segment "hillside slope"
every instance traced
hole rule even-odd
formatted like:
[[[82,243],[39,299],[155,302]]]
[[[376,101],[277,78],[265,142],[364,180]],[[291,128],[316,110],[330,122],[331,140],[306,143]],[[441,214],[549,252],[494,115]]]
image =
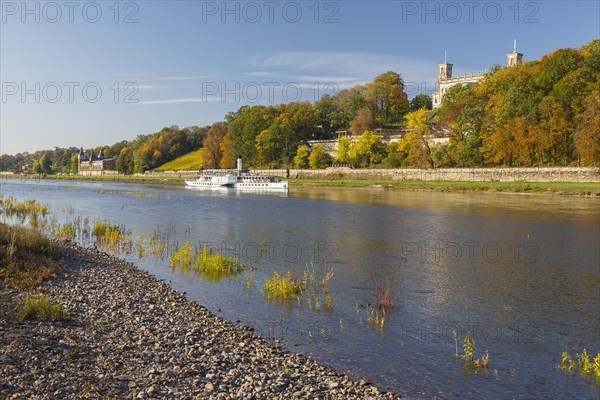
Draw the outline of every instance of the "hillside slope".
[[[203,148],[198,150],[190,153],[188,153],[160,166],[155,169],[157,171],[173,171],[192,170],[196,170],[202,168],[202,154]]]

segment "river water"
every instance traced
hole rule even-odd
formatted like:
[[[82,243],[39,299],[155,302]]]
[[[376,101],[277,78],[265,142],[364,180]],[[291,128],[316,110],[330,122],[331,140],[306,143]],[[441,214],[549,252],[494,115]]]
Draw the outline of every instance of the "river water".
[[[0,193],[22,200],[33,199],[50,206],[52,217],[64,222],[80,215],[126,225],[134,236],[167,231],[172,241],[205,245],[226,255],[238,256],[246,266],[253,266],[254,289],[247,289],[241,279],[206,280],[193,274],[172,271],[167,260],[125,256],[141,268],[166,281],[218,315],[254,328],[257,334],[280,342],[288,351],[305,353],[335,368],[408,396],[432,398],[598,398],[600,391],[593,379],[557,370],[563,350],[574,356],[585,348],[594,355],[600,351],[600,199],[528,195],[422,192],[292,187],[289,193],[248,193],[231,190],[188,189],[180,186],[68,181],[4,180],[0,184]],[[331,309],[307,301],[282,304],[265,300],[261,292],[263,280],[275,272],[300,271],[313,268],[320,277],[327,271],[334,271],[328,288],[334,303]],[[456,352],[452,331],[458,332],[458,352],[462,354],[462,340],[469,330],[475,338],[475,357],[489,353],[489,369],[466,367],[452,355]],[[366,320],[379,298],[377,286],[388,287],[394,306],[386,312],[383,327]]]

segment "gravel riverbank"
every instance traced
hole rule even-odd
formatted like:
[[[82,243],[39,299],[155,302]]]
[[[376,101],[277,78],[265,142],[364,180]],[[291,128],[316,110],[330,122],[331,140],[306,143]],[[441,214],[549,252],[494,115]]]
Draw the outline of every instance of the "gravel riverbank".
[[[254,335],[251,329],[223,320],[132,264],[93,250],[61,245],[63,270],[36,290],[67,309],[69,319],[65,321],[32,320],[24,321],[4,316],[0,317],[0,398],[46,399],[115,398],[141,399],[160,398],[190,399],[199,398],[216,399],[307,398],[338,399],[399,398],[389,393],[381,393],[373,386],[363,381],[357,382],[304,356],[287,352]],[[1,286],[4,296],[14,301],[26,294]]]

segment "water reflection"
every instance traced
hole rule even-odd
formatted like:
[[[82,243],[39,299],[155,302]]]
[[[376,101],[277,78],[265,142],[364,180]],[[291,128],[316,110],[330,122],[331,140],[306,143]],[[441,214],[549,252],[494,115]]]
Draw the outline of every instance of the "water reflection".
[[[172,230],[176,241],[209,244],[256,267],[257,288],[249,294],[238,281],[228,281],[212,284],[192,275],[172,273],[164,261],[138,260],[139,266],[170,282],[173,286],[224,317],[246,323],[267,337],[283,338],[283,343],[293,350],[312,354],[336,367],[355,372],[409,396],[509,398],[597,398],[598,388],[591,382],[555,370],[562,352],[600,351],[600,269],[600,199],[499,194],[416,192],[292,187],[287,198],[279,193],[251,193],[228,190],[187,190],[183,187],[80,182],[7,182],[0,187],[2,192],[22,199],[35,198],[58,210],[71,206],[78,213],[127,225],[134,236],[151,233],[155,228]],[[261,282],[275,271],[303,268],[312,263],[320,271],[331,266],[335,273],[330,285],[334,306],[332,313],[310,311],[306,304],[286,306],[265,301],[260,292]],[[453,358],[455,344],[450,334],[454,329],[464,336],[469,329],[475,334],[478,357],[489,349],[491,367],[499,375],[466,375]],[[376,281],[389,276],[396,308],[387,316],[383,333],[358,319],[357,310],[376,303]],[[147,193],[147,198],[98,193],[98,189]]]

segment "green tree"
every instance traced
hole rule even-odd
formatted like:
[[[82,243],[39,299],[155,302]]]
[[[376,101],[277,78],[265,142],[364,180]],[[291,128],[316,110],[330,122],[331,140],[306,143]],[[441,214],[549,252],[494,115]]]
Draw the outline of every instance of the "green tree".
[[[351,88],[339,91],[333,98],[333,102],[337,105],[335,111],[332,115],[332,124],[339,127],[340,130],[344,130],[349,128],[352,121],[355,118],[358,111],[359,110],[368,106],[365,96],[365,86],[357,85]]]
[[[344,124],[338,117],[340,113],[339,106],[328,94],[324,94],[319,101],[314,103],[313,107],[315,114],[316,123],[319,128],[314,139],[329,139],[334,137],[336,131],[345,128]]]
[[[257,137],[264,131],[269,128],[280,112],[273,107],[267,107],[258,105],[253,107],[243,106],[235,113],[231,113],[225,118],[229,125],[228,128],[231,138],[232,146],[232,153],[240,156],[245,160],[251,161],[255,159],[257,152],[256,144]]]
[[[432,100],[430,96],[426,94],[422,93],[418,93],[410,102],[410,111],[415,111],[419,110],[423,108],[430,110],[432,109]]]
[[[298,146],[313,136],[317,130],[316,119],[312,106],[308,103],[300,102],[302,103],[293,103],[286,105],[280,105],[281,112],[270,126],[259,134],[256,139],[256,147],[259,157],[260,162],[264,164],[282,164],[286,165],[292,161]]]
[[[132,174],[134,171],[134,166],[132,153],[126,145],[121,150],[115,161],[116,166],[118,173],[128,174]]]
[[[350,162],[350,158],[349,154],[351,146],[351,141],[348,137],[344,136],[340,136],[338,139],[337,148],[337,155],[334,161],[339,164],[347,164]]]
[[[366,131],[361,135],[359,139],[352,144],[349,154],[351,159],[354,164],[359,164],[363,166],[377,164],[385,157],[386,149],[379,135],[372,131]]]
[[[40,159],[38,163],[41,171],[41,173],[48,174],[52,173],[52,167],[51,169],[52,161],[46,152]]]
[[[548,94],[552,90],[553,86],[561,80],[565,76],[572,71],[577,70],[580,66],[584,58],[580,51],[573,49],[560,49],[542,58],[537,66],[539,70],[537,76],[536,82],[544,92],[544,94]]]
[[[326,153],[323,144],[317,144],[313,149],[309,157],[309,164],[310,168],[315,169],[319,169],[327,167],[331,163],[331,158],[328,153]]]
[[[39,161],[36,160],[33,164],[32,169],[33,173],[38,174],[42,174],[43,172],[42,168],[40,165]]]
[[[309,148],[305,145],[301,145],[298,149],[295,157],[294,158],[294,164],[297,168],[302,169],[306,169],[309,165],[309,156],[310,152]]]
[[[70,158],[70,167],[69,172],[72,174],[77,174],[78,172],[78,168],[79,164],[78,159],[78,154],[73,154]]]

